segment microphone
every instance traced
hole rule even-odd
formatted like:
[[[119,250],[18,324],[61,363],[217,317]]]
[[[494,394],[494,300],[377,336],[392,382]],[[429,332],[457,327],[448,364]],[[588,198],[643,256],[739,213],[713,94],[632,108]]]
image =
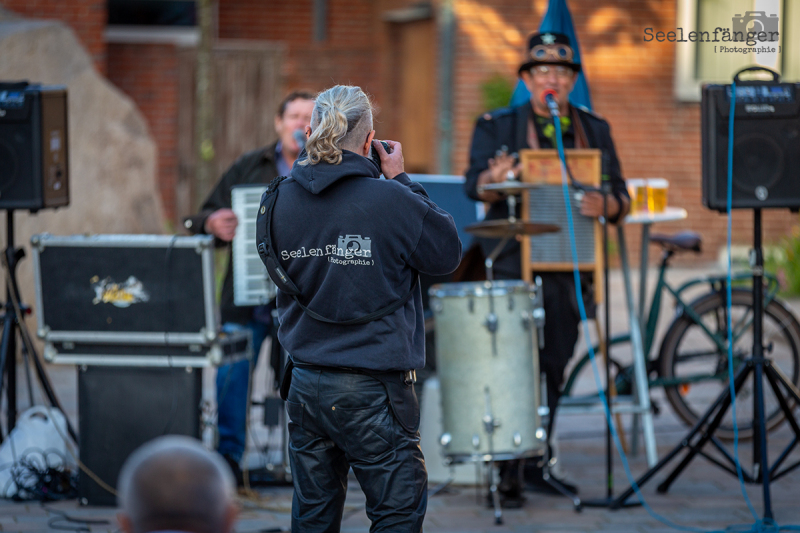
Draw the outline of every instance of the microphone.
[[[548,89],[543,92],[541,96],[541,100],[548,108],[552,116],[556,117],[560,116],[559,106],[555,99],[556,94],[557,96],[557,91],[553,89]]]
[[[300,152],[304,149],[306,142],[306,137],[305,133],[303,129],[295,129],[292,135],[297,144]]]

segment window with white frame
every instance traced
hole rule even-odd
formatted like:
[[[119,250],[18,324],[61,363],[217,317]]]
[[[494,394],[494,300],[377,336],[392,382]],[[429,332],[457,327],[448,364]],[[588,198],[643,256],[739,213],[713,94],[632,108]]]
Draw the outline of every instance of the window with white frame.
[[[678,0],[675,90],[676,97],[683,101],[700,101],[701,86],[706,83],[730,83],[734,74],[742,68],[757,65],[767,67],[780,73],[783,81],[800,81],[800,2],[793,0]]]

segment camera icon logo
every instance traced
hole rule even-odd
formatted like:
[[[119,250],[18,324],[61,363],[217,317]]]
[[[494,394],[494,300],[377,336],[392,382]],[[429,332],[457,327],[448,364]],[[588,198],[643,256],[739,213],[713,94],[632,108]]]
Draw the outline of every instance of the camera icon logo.
[[[780,30],[779,18],[777,14],[768,15],[763,11],[747,11],[744,16],[740,14],[735,14],[732,18],[732,31],[735,35],[737,31],[741,34],[741,38],[733,39],[736,41],[744,41],[751,40],[761,32],[766,33],[766,37],[765,41],[769,42],[778,40],[778,33]]]
[[[346,235],[345,237],[339,236],[337,243],[337,255],[343,255],[347,257],[371,257],[371,239],[368,237],[363,237],[360,235]]]

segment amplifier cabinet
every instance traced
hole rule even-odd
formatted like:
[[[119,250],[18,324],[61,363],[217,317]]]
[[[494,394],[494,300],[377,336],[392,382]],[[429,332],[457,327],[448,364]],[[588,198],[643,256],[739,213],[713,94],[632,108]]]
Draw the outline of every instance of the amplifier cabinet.
[[[213,255],[213,236],[118,235],[58,236],[39,234],[31,237],[36,295],[37,335],[45,341],[45,358],[51,362],[73,364],[168,366],[205,366],[219,362],[222,356],[219,346],[219,321],[215,301]]]
[[[27,209],[34,212],[44,208],[55,208],[69,205],[69,164],[67,102],[67,91],[65,86],[44,86],[22,82],[0,83],[0,209]]]
[[[734,115],[731,208],[787,208],[795,211],[800,210],[800,83],[783,83],[759,81],[737,82]],[[705,85],[702,90],[701,113],[702,151],[702,203],[707,207],[724,213],[728,207],[729,128],[732,85]]]
[[[141,445],[161,435],[174,434],[200,438],[202,427],[202,368],[164,368],[80,366],[78,370],[78,395],[80,446],[80,460],[104,483],[115,488],[121,467],[130,454]],[[116,506],[116,497],[81,470],[78,485],[79,499],[82,505]]]

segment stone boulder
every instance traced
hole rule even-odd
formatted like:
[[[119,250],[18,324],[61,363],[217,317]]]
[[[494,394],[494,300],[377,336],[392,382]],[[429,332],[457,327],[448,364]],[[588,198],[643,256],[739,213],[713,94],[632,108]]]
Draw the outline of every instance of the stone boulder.
[[[14,214],[15,244],[26,249],[27,256],[17,269],[23,300],[34,305],[33,273],[29,242],[31,235],[44,232],[60,235],[83,234],[164,233],[165,221],[156,182],[157,166],[157,148],[150,134],[145,120],[133,101],[97,72],[90,57],[69,27],[57,21],[24,19],[0,9],[0,81],[23,81],[67,86],[70,166],[69,173],[70,205],[56,210],[44,209],[33,215],[23,210]],[[4,210],[0,215],[0,235],[6,235],[6,214]],[[7,244],[4,238],[0,245],[3,249]]]

